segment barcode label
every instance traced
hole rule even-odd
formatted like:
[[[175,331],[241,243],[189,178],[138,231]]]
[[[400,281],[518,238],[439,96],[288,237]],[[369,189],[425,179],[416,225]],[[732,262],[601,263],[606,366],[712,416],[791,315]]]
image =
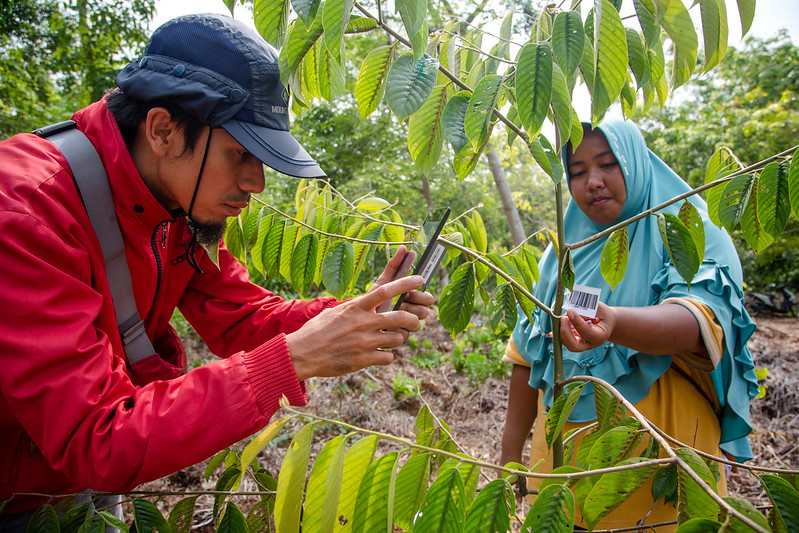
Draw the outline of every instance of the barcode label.
[[[601,292],[601,290],[593,287],[575,284],[572,291],[567,297],[564,306],[564,311],[568,309],[573,309],[586,318],[595,318]]]

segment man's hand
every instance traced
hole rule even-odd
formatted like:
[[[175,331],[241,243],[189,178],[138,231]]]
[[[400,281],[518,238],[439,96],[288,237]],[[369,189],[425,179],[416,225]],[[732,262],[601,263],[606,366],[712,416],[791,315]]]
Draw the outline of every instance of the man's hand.
[[[399,346],[406,340],[410,331],[419,331],[419,320],[428,313],[424,305],[412,304],[400,310],[381,313],[375,311],[380,305],[403,293],[412,291],[423,284],[422,276],[411,276],[384,283],[364,295],[327,309],[287,336],[288,346],[298,379],[303,380],[313,376],[328,377],[341,375],[374,365],[386,365],[392,362],[394,356],[387,349]],[[425,303],[432,304],[432,295],[416,291]]]
[[[416,252],[412,250],[408,250],[404,245],[400,245],[396,252],[388,262],[385,268],[372,287],[372,291],[392,281],[406,276],[409,271],[416,256]],[[419,291],[409,291],[399,309],[405,310],[414,314],[420,319],[426,318],[428,314],[428,308],[434,304],[434,298],[430,293]],[[383,303],[377,307],[376,311],[380,313],[388,311],[391,307],[391,302],[390,300]]]

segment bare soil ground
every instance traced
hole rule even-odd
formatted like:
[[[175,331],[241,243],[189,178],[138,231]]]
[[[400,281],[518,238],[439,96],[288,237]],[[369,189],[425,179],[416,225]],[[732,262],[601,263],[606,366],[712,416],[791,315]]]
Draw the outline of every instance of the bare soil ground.
[[[413,439],[415,416],[424,401],[436,416],[446,421],[456,442],[472,457],[494,463],[499,461],[501,435],[505,418],[508,380],[490,378],[480,385],[474,385],[466,374],[456,372],[451,364],[442,364],[429,371],[412,363],[415,353],[407,343],[395,351],[395,363],[386,367],[374,367],[342,378],[314,379],[308,383],[309,404],[304,411],[373,430]],[[758,329],[749,342],[756,366],[767,368],[766,397],[752,402],[752,420],[754,428],[751,439],[755,454],[754,464],[779,468],[799,469],[799,318],[757,316]],[[144,486],[141,490],[170,491],[213,490],[215,479],[203,480],[205,462]],[[731,494],[744,497],[759,507],[769,502],[756,479],[744,469],[738,467],[729,480]],[[447,354],[453,350],[453,340],[436,320],[429,320],[424,330],[416,334],[417,340],[427,339],[437,351]],[[282,444],[262,452],[259,462],[276,477],[289,439],[283,436]],[[415,398],[405,396],[395,399],[392,382],[399,372],[407,377],[419,380],[419,396]],[[195,524],[209,523],[213,501],[207,497],[205,508],[199,501]],[[341,429],[331,424],[316,431],[317,440],[327,440],[340,433]],[[203,359],[209,356],[197,339],[187,339],[187,348]],[[161,505],[169,510],[178,497],[163,497]],[[197,531],[214,531],[208,526],[199,526]],[[243,507],[248,507],[245,499],[236,501]],[[317,443],[312,453],[319,451],[321,444]]]

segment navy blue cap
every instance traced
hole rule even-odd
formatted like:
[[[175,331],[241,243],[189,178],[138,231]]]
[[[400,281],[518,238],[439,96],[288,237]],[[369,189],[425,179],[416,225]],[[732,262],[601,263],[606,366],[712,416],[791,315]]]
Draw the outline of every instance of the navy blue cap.
[[[116,77],[116,84],[127,95],[145,102],[166,97],[194,116],[203,124],[223,128],[247,150],[269,167],[288,175],[305,178],[324,177],[325,173],[289,132],[288,94],[280,79],[277,51],[248,26],[228,16],[213,14],[195,14],[176,18],[160,26],[152,35],[142,56],[125,67]]]

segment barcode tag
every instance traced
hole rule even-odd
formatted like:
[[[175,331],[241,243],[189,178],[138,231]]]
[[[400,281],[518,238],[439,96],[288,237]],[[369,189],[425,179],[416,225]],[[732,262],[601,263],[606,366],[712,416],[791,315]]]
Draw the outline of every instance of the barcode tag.
[[[565,302],[563,306],[563,311],[570,309],[574,310],[584,317],[589,318],[595,318],[598,307],[601,290],[593,287],[575,284],[572,291],[566,295]]]

